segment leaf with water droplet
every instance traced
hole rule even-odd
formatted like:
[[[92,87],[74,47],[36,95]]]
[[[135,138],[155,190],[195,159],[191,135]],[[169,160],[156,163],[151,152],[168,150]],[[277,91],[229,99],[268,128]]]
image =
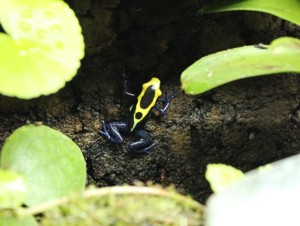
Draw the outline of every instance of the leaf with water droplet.
[[[188,94],[199,94],[226,83],[236,80],[255,76],[286,72],[293,72],[300,73],[300,40],[295,38],[283,37],[275,40],[269,45],[246,46],[227,50],[206,56],[197,61],[186,69],[183,72],[181,76],[182,89]]]
[[[0,33],[0,93],[10,96],[14,96],[27,99],[57,92],[61,88],[70,80],[74,77],[80,65],[80,61],[84,54],[84,44],[80,26],[74,12],[61,0],[0,0],[0,21],[2,26],[7,33]]]

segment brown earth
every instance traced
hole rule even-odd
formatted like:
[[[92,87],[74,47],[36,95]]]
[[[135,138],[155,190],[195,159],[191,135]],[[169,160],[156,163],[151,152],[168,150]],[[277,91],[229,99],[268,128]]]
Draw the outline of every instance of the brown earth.
[[[238,46],[262,43],[268,44],[278,36],[300,36],[300,29],[276,17],[260,13],[250,12],[236,12],[213,15],[198,15],[197,11],[204,3],[196,0],[177,1],[157,0],[153,1],[117,0],[78,1],[74,0],[69,2],[76,12],[82,26],[86,44],[86,56],[76,78],[57,94],[26,101],[0,96],[0,141],[1,145],[13,130],[26,123],[39,121],[68,135],[79,145],[87,159],[89,182],[100,187],[123,184],[131,184],[135,181],[151,181],[166,186],[172,184],[181,191],[190,195],[203,203],[211,192],[204,176],[206,164],[219,162],[229,164],[246,171],[275,160],[299,153],[300,137],[299,77],[290,74],[252,78],[230,83],[199,96],[186,96],[180,90],[180,75],[183,70],[197,59],[210,53]],[[159,145],[148,155],[138,155],[129,153],[125,145],[119,146],[108,143],[98,134],[102,120],[124,119],[128,108],[128,101],[122,97],[122,72],[124,67],[130,75],[131,88],[136,91],[141,83],[154,75],[162,79],[162,90],[176,90],[178,94],[165,118],[161,118],[154,112],[146,128]],[[127,142],[135,138],[126,135]]]

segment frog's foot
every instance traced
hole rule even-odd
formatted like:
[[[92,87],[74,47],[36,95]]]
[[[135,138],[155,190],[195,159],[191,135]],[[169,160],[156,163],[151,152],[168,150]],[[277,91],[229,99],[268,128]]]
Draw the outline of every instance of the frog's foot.
[[[105,121],[102,121],[103,125],[102,131],[101,129],[99,132],[102,136],[104,136],[107,140],[111,140],[111,137],[107,131]]]
[[[129,150],[137,153],[144,154],[148,154],[153,150],[151,149],[157,145],[157,143],[154,143],[152,139],[145,130],[139,130],[134,134],[140,139],[136,141],[129,144],[128,146]]]
[[[130,150],[130,151],[141,154],[151,154],[149,153],[153,150],[152,148],[158,145],[157,143],[153,143],[146,147],[141,148],[141,147],[138,148],[136,144],[138,142],[140,141],[138,141],[133,143],[132,143],[128,145],[128,146]],[[140,145],[143,146],[145,145]]]
[[[105,123],[103,120],[103,126],[102,130],[99,131],[99,133],[112,143],[119,144],[125,143],[124,142],[124,141],[120,133],[120,132],[124,131],[127,127],[127,123],[123,122],[116,121]]]
[[[172,95],[168,95],[168,94],[167,90],[165,93],[165,97],[163,98],[159,98],[159,102],[163,103],[161,104],[156,104],[155,108],[160,112],[162,116],[165,116],[170,106],[171,102],[176,96],[177,95],[176,91],[174,91],[170,94]]]

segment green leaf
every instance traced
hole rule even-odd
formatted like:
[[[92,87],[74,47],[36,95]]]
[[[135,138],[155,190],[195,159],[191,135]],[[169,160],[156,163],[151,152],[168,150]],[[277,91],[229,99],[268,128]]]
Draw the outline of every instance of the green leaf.
[[[46,126],[25,125],[16,130],[5,142],[1,153],[1,167],[5,169],[9,169],[24,175],[28,186],[28,192],[25,203],[30,206],[69,194],[70,192],[83,190],[85,186],[86,176],[86,170],[84,158],[78,146],[70,139],[61,133]]]
[[[199,11],[202,13],[220,12],[238,10],[244,10],[259,11],[272,14],[279,17],[294,23],[300,25],[300,0],[226,0],[220,1],[220,0],[207,5]]]
[[[211,188],[214,192],[219,192],[224,190],[236,182],[242,179],[244,176],[243,172],[231,166],[223,164],[209,164],[208,163],[207,168],[205,175],[206,179],[209,181]]]
[[[188,94],[199,94],[216,87],[234,80],[255,76],[262,75],[285,72],[293,72],[300,73],[300,40],[295,38],[285,37],[274,40],[271,45],[247,46],[226,50],[206,56],[197,61],[184,71],[181,76],[182,88]]]
[[[1,216],[1,211],[0,214],[0,225],[3,226],[39,226],[34,218],[35,217],[30,216],[22,217],[12,216],[8,217],[4,216]]]
[[[57,92],[61,88],[70,80],[74,77],[80,65],[80,61],[84,54],[84,44],[80,26],[74,12],[69,8],[67,4],[60,0],[0,0],[0,23],[8,34],[0,33],[0,93],[10,96],[14,96],[27,99]]]
[[[281,225],[295,226],[299,226],[299,209],[300,197],[299,193],[300,187],[300,155],[298,154],[278,161],[265,166],[263,170],[256,169],[246,173],[243,179],[227,189],[223,192],[217,193],[208,198],[206,205],[206,225],[213,226],[267,226],[283,226]]]
[[[0,168],[0,209],[3,208],[13,208],[21,206],[25,200],[26,188],[26,186],[23,177],[16,173],[11,171],[1,170]]]

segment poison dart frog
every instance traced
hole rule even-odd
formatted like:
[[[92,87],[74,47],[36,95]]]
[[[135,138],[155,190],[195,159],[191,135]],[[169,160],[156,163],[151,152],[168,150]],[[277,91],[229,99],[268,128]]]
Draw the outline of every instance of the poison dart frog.
[[[100,131],[100,134],[104,136],[110,143],[120,144],[124,143],[124,139],[123,139],[121,134],[132,133],[137,137],[137,140],[133,142],[128,145],[129,150],[140,153],[144,153],[148,154],[152,148],[157,145],[155,144],[150,136],[143,128],[149,118],[152,108],[154,108],[158,110],[162,116],[166,115],[169,107],[172,100],[176,95],[175,91],[170,95],[165,91],[165,98],[161,98],[162,92],[160,89],[160,80],[154,76],[151,80],[143,84],[141,93],[137,96],[134,94],[127,91],[128,89],[127,80],[125,77],[124,86],[124,94],[135,98],[135,104],[130,107],[129,116],[127,121],[117,121],[103,122],[103,127]]]

